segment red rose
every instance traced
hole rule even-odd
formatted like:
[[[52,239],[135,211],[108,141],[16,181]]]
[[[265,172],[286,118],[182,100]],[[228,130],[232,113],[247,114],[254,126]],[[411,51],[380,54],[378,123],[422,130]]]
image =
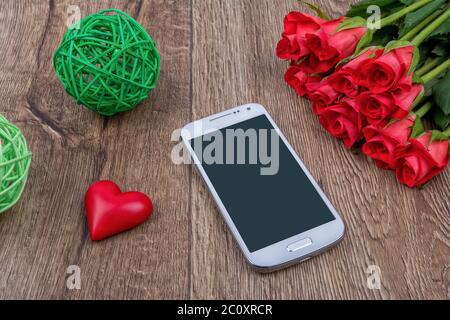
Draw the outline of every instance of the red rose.
[[[299,66],[295,65],[291,65],[287,71],[285,75],[285,80],[288,84],[290,86],[296,91],[299,96],[304,96],[309,94],[310,92],[307,87],[307,85],[310,89],[312,84],[317,84],[321,81],[321,77],[309,75],[303,72]]]
[[[315,33],[325,21],[325,20],[299,12],[291,12],[284,18],[284,31],[282,37],[277,46],[277,56],[282,59],[288,59],[296,61],[310,53],[309,49],[303,45],[304,36],[308,33]]]
[[[356,80],[358,84],[369,89],[373,93],[382,93],[391,89],[405,76],[411,65],[414,52],[414,46],[408,46],[394,49],[361,65],[361,66],[354,74]]]
[[[391,119],[391,115],[399,109],[395,106],[395,101],[391,94],[389,93],[374,94],[368,91],[362,93],[356,98],[356,102],[357,108],[362,115],[366,118],[368,123],[372,125],[380,127],[384,127]]]
[[[354,78],[353,74],[361,65],[374,57],[378,57],[383,53],[383,49],[369,48],[356,57],[345,64],[339,67],[338,70],[328,77],[328,82],[337,92],[342,93],[349,97],[356,97],[360,92],[360,88]]]
[[[351,56],[355,53],[356,48],[362,37],[367,33],[368,29],[366,26],[364,26],[348,29],[343,30],[336,32],[337,26],[332,20],[323,24],[321,30],[327,35],[328,39],[328,46],[335,48],[339,52],[340,56],[340,60],[344,59]],[[334,21],[341,23],[347,18],[340,18]]]
[[[306,57],[304,61],[300,65],[305,72],[315,74],[325,73],[332,69],[340,60],[338,57],[338,53],[334,49],[330,48],[329,49],[323,49],[322,52],[324,53],[328,50],[328,53],[330,53],[331,58],[326,60],[321,61],[316,54],[312,53]]]
[[[357,96],[359,92],[359,86],[355,82],[350,72],[340,70],[335,72],[329,77],[328,77],[327,81],[333,89],[337,92],[345,94],[347,97],[351,97],[353,98]]]
[[[422,85],[414,84],[412,82],[412,75],[401,78],[399,82],[392,90],[395,104],[398,109],[392,116],[393,118],[398,119],[403,118],[405,114],[408,114],[411,110],[415,100],[422,93],[424,89]]]
[[[301,64],[302,68],[309,73],[322,73],[327,72],[333,68],[340,61],[354,54],[357,45],[367,31],[367,27],[358,27],[337,32],[336,31],[340,24],[347,18],[343,17],[335,20],[325,22],[317,32],[306,34],[304,42],[310,53]]]
[[[309,15],[305,13],[299,12],[293,12],[289,13],[284,20],[284,33],[282,34],[289,35],[303,35],[307,33],[313,33],[319,29],[322,24],[327,21],[318,17]]]
[[[342,99],[339,104],[331,106],[323,110],[323,111],[320,115],[320,123],[330,134],[338,139],[343,140],[345,147],[349,149],[353,147],[355,143],[362,139],[363,118],[355,108],[355,102],[351,99]]]
[[[339,70],[348,72],[352,73],[357,71],[364,64],[382,55],[384,50],[374,47],[370,47],[372,48],[368,48],[356,57],[344,64],[339,68]]]
[[[308,94],[308,98],[312,101],[313,105],[313,110],[318,116],[322,113],[324,109],[331,105],[335,103],[339,95],[331,86],[324,81],[318,84],[314,83],[306,84],[306,88],[312,93]]]
[[[411,138],[408,145],[397,147],[395,152],[396,164],[396,174],[399,181],[411,188],[417,187],[426,183],[434,177],[445,170],[449,161],[449,144],[448,140],[436,140],[431,142],[432,134],[430,131],[417,138]]]
[[[276,52],[277,56],[281,59],[288,60],[292,60],[296,61],[300,59],[302,55],[303,54],[307,54],[306,48],[301,49],[296,36],[292,36],[288,37],[287,36],[283,36],[281,40],[279,41],[277,45]]]
[[[410,114],[405,118],[395,122],[383,128],[370,125],[362,130],[366,141],[362,148],[363,153],[375,160],[378,167],[382,169],[395,170],[395,163],[394,152],[398,146],[405,146],[411,134],[415,119],[416,118],[414,114]]]

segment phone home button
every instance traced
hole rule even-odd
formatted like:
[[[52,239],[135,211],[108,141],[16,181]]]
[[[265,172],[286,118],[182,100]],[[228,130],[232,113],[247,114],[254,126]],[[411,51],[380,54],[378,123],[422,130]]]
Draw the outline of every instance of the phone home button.
[[[287,250],[290,252],[295,252],[299,250],[309,246],[312,245],[312,241],[310,238],[306,238],[304,239],[287,246]]]

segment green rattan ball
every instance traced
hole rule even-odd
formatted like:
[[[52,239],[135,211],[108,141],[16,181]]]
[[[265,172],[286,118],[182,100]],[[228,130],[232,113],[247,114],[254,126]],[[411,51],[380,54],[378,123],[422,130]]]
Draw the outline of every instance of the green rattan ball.
[[[54,54],[53,63],[56,72],[65,89],[77,102],[102,115],[109,116],[132,109],[143,100],[147,98],[150,92],[156,87],[160,72],[160,56],[153,40],[141,25],[126,13],[116,9],[108,9],[85,17],[76,25],[68,29],[60,45]]]
[[[31,161],[31,154],[28,149],[26,140],[20,130],[1,115],[0,116],[0,213],[1,213],[7,210],[17,203],[20,198],[25,186]]]

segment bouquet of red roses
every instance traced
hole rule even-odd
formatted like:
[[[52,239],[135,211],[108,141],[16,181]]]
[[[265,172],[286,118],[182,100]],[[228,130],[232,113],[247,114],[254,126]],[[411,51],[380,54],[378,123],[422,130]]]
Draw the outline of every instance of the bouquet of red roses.
[[[285,81],[301,96],[311,100],[313,112],[319,117],[321,125],[333,136],[343,141],[346,148],[362,146],[362,151],[376,162],[379,168],[394,171],[399,181],[412,188],[422,186],[447,168],[449,159],[450,113],[450,40],[450,0],[364,0],[350,8],[346,16],[331,20],[317,7],[308,5],[317,12],[317,16],[298,11],[289,13],[284,19],[284,31],[276,49],[277,57],[291,62],[285,76]],[[380,19],[373,16],[374,8],[381,12]]]

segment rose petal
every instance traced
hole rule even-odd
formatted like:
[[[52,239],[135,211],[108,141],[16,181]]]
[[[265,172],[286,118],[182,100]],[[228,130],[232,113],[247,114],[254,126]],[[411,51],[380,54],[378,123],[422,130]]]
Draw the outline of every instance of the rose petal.
[[[330,85],[336,92],[343,93],[348,97],[354,97],[358,95],[359,91],[359,87],[355,82],[350,72],[344,71],[336,71],[329,77],[328,77],[327,81]]]
[[[383,93],[381,94],[373,94],[370,92],[363,92],[356,98],[356,102],[357,108],[362,115],[364,115],[368,122],[373,125],[378,126],[384,127],[391,119],[389,116],[394,112],[396,108],[394,100],[390,94]]]
[[[351,148],[358,141],[362,138],[362,124],[359,113],[354,108],[351,102],[346,102],[345,100],[338,104],[324,109],[320,116],[320,122],[325,129],[333,136],[343,141],[346,148]]]
[[[284,34],[292,34],[303,35],[307,33],[313,33],[320,28],[321,25],[326,22],[326,20],[300,12],[291,12],[285,17],[284,22]]]
[[[345,71],[347,71],[351,73],[359,69],[362,64],[375,59],[380,56],[383,52],[383,49],[369,48],[364,52],[341,67],[340,70]]]
[[[417,84],[415,85],[411,84],[408,89],[408,84],[404,83],[393,89],[393,95],[395,103],[398,108],[398,110],[391,116],[396,119],[400,119],[404,117],[411,111],[413,104],[416,99],[420,94],[420,93],[424,91],[424,86]]]
[[[378,166],[383,169],[393,170],[396,168],[394,151],[400,146],[404,146],[410,137],[415,116],[411,115],[406,118],[395,122],[383,128],[371,126],[364,128],[363,132],[366,142],[363,146],[363,152],[368,156],[375,160]]]
[[[336,33],[329,37],[328,42],[328,46],[335,48],[340,54],[340,60],[348,57],[354,54],[356,47],[360,41],[367,31],[367,28],[363,27],[348,29]]]
[[[447,167],[449,159],[448,151],[449,149],[449,145],[448,140],[436,140],[431,143],[430,142],[432,136],[432,132],[428,132],[415,139],[410,139],[410,143],[415,149],[419,153],[431,163],[439,168],[443,168]]]
[[[300,67],[296,65],[290,66],[285,74],[285,80],[288,84],[290,86],[296,91],[299,96],[304,96],[309,94],[310,92],[309,88],[315,89],[319,84],[322,78],[315,76],[310,76],[303,72]]]

